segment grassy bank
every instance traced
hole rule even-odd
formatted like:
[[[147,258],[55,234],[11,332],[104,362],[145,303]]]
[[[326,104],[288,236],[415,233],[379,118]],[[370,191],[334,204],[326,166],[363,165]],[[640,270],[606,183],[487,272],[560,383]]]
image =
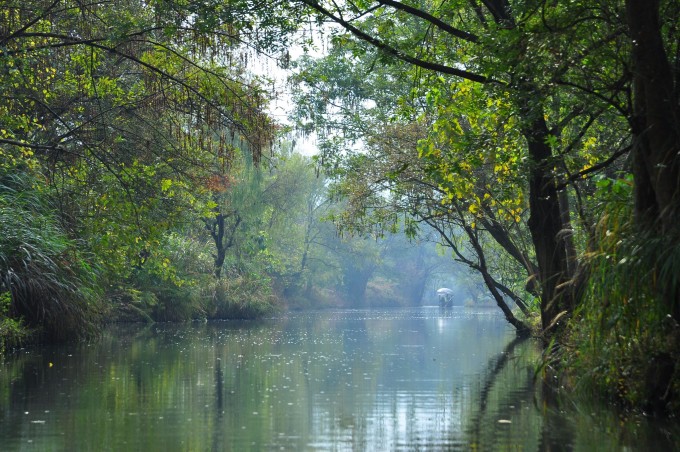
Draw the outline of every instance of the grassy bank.
[[[597,226],[597,244],[587,257],[589,278],[582,303],[575,312],[566,337],[563,341],[562,365],[567,385],[589,395],[615,401],[629,408],[657,414],[680,414],[680,325],[677,320],[680,304],[678,279],[680,275],[680,242],[676,237],[655,235],[647,231],[636,230],[631,220],[632,213],[628,203],[610,203]]]

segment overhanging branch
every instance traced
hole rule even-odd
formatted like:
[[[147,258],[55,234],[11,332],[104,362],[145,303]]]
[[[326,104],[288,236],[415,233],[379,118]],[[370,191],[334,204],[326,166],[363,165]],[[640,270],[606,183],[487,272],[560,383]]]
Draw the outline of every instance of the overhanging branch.
[[[457,76],[467,80],[479,83],[488,83],[494,81],[485,76],[461,69],[433,62],[420,59],[406,53],[361,30],[347,21],[329,11],[317,2],[312,0],[299,0],[304,4],[341,26],[346,30],[356,37],[372,45],[385,53],[405,62],[421,68],[445,74]]]
[[[479,39],[476,35],[456,28],[436,17],[424,11],[405,4],[403,3],[391,0],[377,0],[382,5],[386,5],[398,10],[400,10],[417,17],[423,19],[438,28],[456,37],[472,43],[477,43]]]

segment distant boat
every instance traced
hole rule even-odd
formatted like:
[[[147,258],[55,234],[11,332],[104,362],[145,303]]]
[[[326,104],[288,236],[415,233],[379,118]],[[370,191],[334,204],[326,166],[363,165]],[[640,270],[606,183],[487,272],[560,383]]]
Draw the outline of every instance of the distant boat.
[[[439,288],[436,292],[438,296],[439,306],[444,307],[451,307],[453,304],[453,299],[454,291],[448,288]]]

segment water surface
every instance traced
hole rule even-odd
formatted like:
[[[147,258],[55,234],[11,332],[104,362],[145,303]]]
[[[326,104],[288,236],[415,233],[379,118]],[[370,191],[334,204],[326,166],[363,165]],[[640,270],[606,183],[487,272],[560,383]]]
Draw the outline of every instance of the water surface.
[[[32,451],[123,450],[163,451],[332,450],[667,450],[679,447],[676,426],[642,418],[627,419],[609,409],[568,402],[560,410],[543,402],[534,377],[540,352],[537,343],[517,340],[501,316],[494,310],[459,308],[421,308],[388,310],[352,310],[294,313],[263,321],[111,326],[100,340],[85,344],[27,349],[6,360],[0,367],[0,449]]]

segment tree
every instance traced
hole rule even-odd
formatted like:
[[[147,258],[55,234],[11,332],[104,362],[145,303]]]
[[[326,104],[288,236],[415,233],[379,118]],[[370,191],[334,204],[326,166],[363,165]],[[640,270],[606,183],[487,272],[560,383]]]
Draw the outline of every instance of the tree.
[[[347,49],[350,61],[372,59],[379,69],[390,63],[416,81],[410,101],[428,105],[421,119],[429,135],[419,146],[435,186],[475,217],[474,223],[493,235],[502,209],[489,209],[491,201],[529,227],[532,247],[527,254],[504,249],[535,275],[540,286],[542,325],[546,338],[561,330],[570,314],[578,315],[563,341],[575,339],[577,352],[557,346],[551,350],[574,368],[573,375],[593,377],[597,388],[648,409],[677,409],[678,305],[678,180],[678,45],[679,6],[675,1],[553,2],[488,1],[448,2],[434,6],[421,2],[380,1],[345,3],[301,1],[320,17],[335,24],[333,42]],[[509,204],[521,194],[528,203]],[[499,245],[508,244],[500,234],[494,238]],[[364,78],[371,84],[372,66]],[[396,167],[398,174],[410,167]],[[641,364],[639,356],[651,356]],[[611,381],[622,382],[612,389]]]
[[[0,177],[24,174],[48,187],[40,192],[49,208],[45,212],[89,262],[81,267],[105,287],[120,284],[143,266],[171,277],[170,264],[159,251],[167,231],[208,213],[213,206],[210,196],[210,179],[235,156],[237,146],[248,151],[256,161],[271,144],[274,124],[264,112],[266,97],[257,80],[246,73],[238,55],[239,32],[248,27],[234,15],[248,5],[235,2],[230,8],[215,10],[210,3],[147,2],[134,0],[87,4],[79,1],[5,1],[0,7]],[[11,268],[1,268],[17,314],[22,314],[31,325],[42,326],[60,322],[59,304],[79,306],[67,292],[49,299],[50,307],[39,306],[40,291],[30,286],[36,296],[19,296],[20,285],[9,278]],[[72,287],[86,286],[84,279],[69,270],[68,260],[52,260],[64,276],[73,275]],[[69,328],[78,328],[77,322],[68,322]],[[22,303],[33,307],[18,309]]]
[[[572,312],[578,292],[570,286],[577,281],[572,242],[564,231],[570,231],[568,197],[560,195],[560,191],[585,175],[594,173],[628,151],[627,139],[620,140],[616,149],[588,153],[591,161],[588,166],[575,167],[579,154],[585,155],[585,145],[601,123],[621,122],[627,110],[625,91],[626,74],[619,70],[625,62],[623,28],[616,18],[620,16],[620,4],[572,2],[568,7],[559,4],[499,1],[481,2],[448,2],[437,9],[410,2],[379,1],[342,5],[309,0],[302,2],[321,17],[338,25],[348,33],[336,39],[346,42],[352,37],[361,42],[353,44],[358,52],[368,53],[371,47],[380,51],[375,60],[392,63],[399,60],[411,66],[416,74],[422,70],[432,71],[435,75],[424,75],[423,86],[438,110],[430,147],[422,151],[444,175],[456,169],[441,163],[446,151],[441,142],[454,143],[451,139],[464,124],[454,122],[480,110],[480,104],[502,102],[505,116],[496,116],[507,122],[512,120],[519,135],[512,139],[509,157],[515,157],[517,174],[526,174],[528,221],[536,263],[536,278],[540,285],[542,326],[547,331],[562,314]],[[479,163],[488,163],[494,155],[487,142],[477,140],[475,149],[483,159]],[[451,95],[458,97],[464,104],[450,103]],[[465,193],[471,200],[475,193]]]
[[[680,7],[674,2],[653,1],[649,2],[626,0],[626,16],[628,21],[632,51],[631,71],[633,75],[633,102],[631,124],[633,139],[632,156],[632,171],[635,177],[635,214],[638,227],[647,234],[651,230],[655,236],[666,236],[664,249],[678,248],[679,229],[678,222],[680,211],[680,88],[680,73],[677,69],[679,47],[677,29],[670,20],[680,17]],[[671,277],[659,283],[660,302],[669,309],[676,321],[680,321],[680,304],[678,300],[680,285]],[[664,19],[659,18],[663,8]],[[659,262],[659,268],[663,268],[664,262]],[[663,33],[670,37],[664,39]]]
[[[336,189],[348,200],[345,214],[336,218],[349,231],[382,233],[398,229],[396,222],[403,218],[407,233],[414,237],[420,223],[426,223],[438,231],[446,245],[457,251],[456,258],[472,268],[483,273],[493,293],[501,286],[505,294],[496,296],[497,302],[510,321],[522,331],[528,331],[527,327],[514,316],[504,300],[504,296],[510,297],[528,314],[521,297],[492,277],[493,269],[487,267],[485,255],[480,244],[479,234],[490,234],[506,252],[509,259],[524,267],[530,290],[535,290],[534,265],[527,251],[518,246],[517,233],[520,228],[520,213],[523,207],[521,180],[499,173],[512,161],[516,167],[519,157],[500,155],[492,167],[500,168],[492,185],[482,171],[466,162],[465,155],[470,154],[479,161],[482,151],[475,148],[472,153],[464,147],[475,140],[492,140],[483,126],[472,128],[471,124],[493,123],[492,133],[498,122],[498,112],[486,119],[481,111],[452,118],[455,123],[462,122],[469,130],[457,140],[445,134],[446,126],[439,125],[440,142],[461,142],[460,147],[444,156],[440,153],[435,168],[419,156],[419,144],[428,138],[427,130],[432,124],[410,112],[417,112],[426,118],[436,111],[426,104],[408,100],[411,90],[402,68],[374,67],[373,55],[352,55],[347,49],[335,46],[325,58],[316,62],[306,60],[300,61],[296,82],[304,81],[295,95],[299,108],[297,117],[303,127],[315,127],[327,133],[322,142],[333,146],[333,155],[323,155],[329,166],[335,168],[334,175],[341,180]],[[470,241],[473,258],[465,257],[453,235],[466,234],[465,226],[470,226]],[[361,150],[356,153],[345,150],[361,135]],[[325,101],[315,103],[320,97]]]
[[[131,224],[129,235],[138,240],[167,224],[160,217],[148,218],[151,210],[160,207],[166,218],[172,207],[182,212],[196,202],[205,191],[195,192],[196,182],[209,177],[208,163],[214,160],[228,161],[233,155],[234,145],[244,143],[256,160],[271,140],[271,123],[263,113],[264,99],[255,82],[247,80],[236,62],[216,64],[214,57],[219,54],[225,59],[234,59],[237,29],[223,17],[204,9],[206,5],[180,8],[172,2],[147,3],[131,1],[84,6],[77,2],[36,2],[9,2],[3,6],[4,20],[2,40],[5,46],[0,58],[6,61],[8,76],[3,78],[3,149],[10,153],[20,151],[40,159],[49,182],[60,186],[63,221],[77,222],[70,229],[82,227],[78,220],[99,213],[117,214],[116,225]],[[86,212],[78,212],[78,200],[69,200],[70,193],[94,191]],[[106,223],[107,215],[100,215],[97,223]],[[118,209],[110,208],[114,201]]]

